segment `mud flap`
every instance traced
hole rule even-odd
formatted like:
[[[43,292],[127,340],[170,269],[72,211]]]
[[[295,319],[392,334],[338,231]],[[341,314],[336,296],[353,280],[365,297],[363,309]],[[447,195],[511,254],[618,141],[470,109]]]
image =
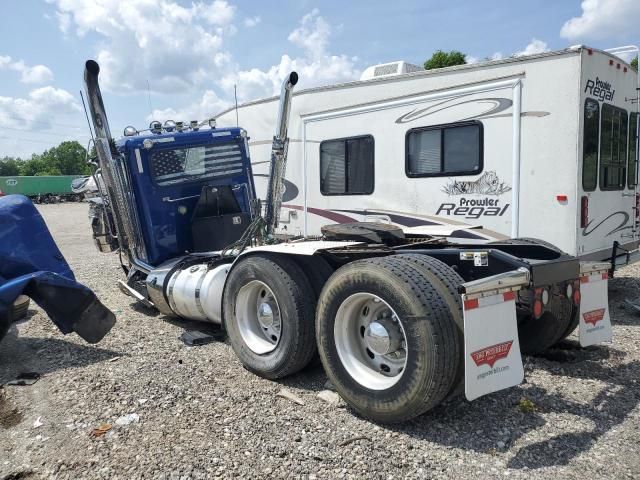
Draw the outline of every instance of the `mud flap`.
[[[608,301],[608,272],[598,272],[582,276],[580,280],[580,291],[581,295],[579,333],[579,341],[581,346],[584,347],[603,342],[607,342],[612,340],[612,329],[610,319]]]
[[[484,395],[520,384],[524,378],[524,372],[518,337],[517,322],[515,303],[516,293],[511,291],[478,298],[470,295],[462,295],[464,307],[465,374],[465,396],[470,401]]]

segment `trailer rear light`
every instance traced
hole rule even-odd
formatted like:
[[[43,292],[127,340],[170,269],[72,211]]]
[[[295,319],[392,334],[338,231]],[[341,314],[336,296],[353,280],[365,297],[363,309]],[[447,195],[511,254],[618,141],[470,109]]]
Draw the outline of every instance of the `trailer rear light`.
[[[559,202],[566,202],[568,201],[568,197],[569,196],[560,194],[561,195],[557,195],[556,197]]]
[[[578,306],[579,305],[581,300],[580,285],[580,280],[576,280],[575,282],[574,280],[572,291],[573,289],[572,297],[574,305]]]
[[[587,48],[588,55],[593,55],[593,49],[589,48],[588,50]]]
[[[581,199],[581,207],[580,228],[584,228],[588,225],[589,221],[589,211],[588,207],[589,201],[588,196],[582,196]]]
[[[615,68],[620,69],[621,68],[621,64],[619,63],[617,63],[617,67]]]
[[[611,58],[609,61],[609,65],[611,66],[614,65],[614,62]]]
[[[542,315],[543,309],[543,305],[541,300],[537,298],[534,302],[533,309],[533,315],[535,319],[539,319]]]
[[[623,69],[623,72],[626,73],[627,72],[627,68],[626,65]]]
[[[635,215],[636,221],[640,220],[640,193],[636,193],[635,196]]]

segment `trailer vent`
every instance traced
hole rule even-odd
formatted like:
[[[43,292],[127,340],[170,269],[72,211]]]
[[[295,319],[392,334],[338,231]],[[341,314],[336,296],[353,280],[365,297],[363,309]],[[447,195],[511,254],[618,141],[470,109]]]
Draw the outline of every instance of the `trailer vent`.
[[[375,65],[367,68],[361,76],[360,80],[366,80],[379,77],[392,76],[415,72],[424,70],[423,67],[402,61],[388,63]]]

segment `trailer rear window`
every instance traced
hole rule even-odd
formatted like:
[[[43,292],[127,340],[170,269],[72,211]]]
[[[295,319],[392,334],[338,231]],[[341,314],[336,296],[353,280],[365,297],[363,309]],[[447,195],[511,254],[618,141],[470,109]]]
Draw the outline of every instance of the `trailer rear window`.
[[[600,142],[600,190],[621,190],[625,187],[626,175],[627,147],[627,123],[628,119],[627,112],[620,108],[607,104],[603,104],[602,109],[601,131]]]
[[[598,148],[600,116],[599,102],[590,98],[585,100],[584,117],[583,154],[582,183],[584,191],[594,191],[597,185],[598,159]]]
[[[462,123],[414,129],[407,131],[405,169],[408,177],[422,177],[452,175],[474,175],[482,171],[483,163],[483,131],[481,122],[468,122]]]
[[[153,151],[150,156],[151,171],[154,180],[157,184],[162,186],[190,182],[188,181],[225,177],[242,173],[243,167],[241,152],[239,145],[235,143],[226,144],[161,150]]]
[[[346,195],[369,194],[373,193],[374,187],[374,140],[372,136],[363,136],[334,140],[323,141],[320,145],[320,190],[323,195]]]
[[[628,157],[628,187],[633,188],[637,183],[637,163],[638,141],[637,133],[638,131],[638,113],[635,112],[630,113],[629,128]]]

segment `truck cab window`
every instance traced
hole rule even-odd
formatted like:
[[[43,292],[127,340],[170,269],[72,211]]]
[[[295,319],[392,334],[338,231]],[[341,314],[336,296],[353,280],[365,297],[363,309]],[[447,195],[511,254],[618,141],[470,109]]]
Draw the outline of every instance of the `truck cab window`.
[[[320,145],[320,190],[323,195],[343,195],[372,194],[374,189],[374,140],[372,136],[364,136],[343,139],[323,141]]]
[[[600,190],[621,190],[625,187],[626,175],[627,145],[627,112],[620,108],[607,104],[603,104],[602,109],[602,113],[600,143]]]
[[[162,186],[185,183],[196,180],[224,177],[240,173],[242,169],[242,164],[240,148],[236,142],[227,144],[158,150],[151,153],[150,160],[152,176],[157,185]]]
[[[597,185],[598,157],[599,123],[600,111],[598,101],[589,98],[585,100],[584,114],[583,155],[582,178],[582,184],[584,191],[594,191]]]
[[[481,122],[469,122],[432,127],[413,129],[407,133],[406,142],[406,155],[405,164],[406,174],[410,177],[420,177],[454,175],[474,175],[482,171],[483,163],[483,131]]]
[[[628,187],[631,189],[637,185],[637,165],[638,139],[637,135],[638,123],[638,112],[631,112],[629,118],[629,131],[628,154]]]

